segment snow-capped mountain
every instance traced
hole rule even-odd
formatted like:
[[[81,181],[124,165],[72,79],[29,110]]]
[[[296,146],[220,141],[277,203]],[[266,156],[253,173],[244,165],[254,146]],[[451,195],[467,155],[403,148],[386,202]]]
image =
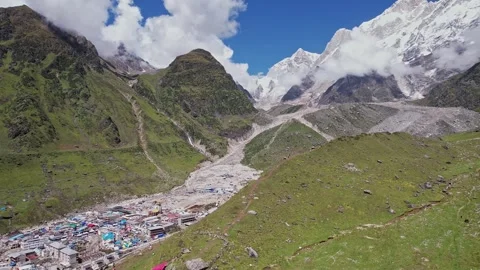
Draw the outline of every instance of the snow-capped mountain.
[[[292,64],[295,55],[276,64],[265,77],[258,81],[259,87],[264,88],[260,95],[255,96],[260,100],[259,104],[266,104],[279,102],[283,96],[294,84],[299,84],[302,78],[308,75],[317,79],[315,83],[302,98],[305,101],[319,96],[337,80],[348,75],[354,75],[359,76],[373,72],[378,72],[385,76],[394,75],[404,95],[410,98],[416,98],[421,97],[429,86],[459,72],[463,68],[447,65],[439,66],[437,60],[443,57],[442,53],[436,53],[445,48],[456,46],[462,46],[458,51],[465,50],[464,43],[469,32],[479,26],[480,10],[480,0],[441,0],[433,2],[426,0],[399,0],[381,14],[372,20],[363,23],[358,27],[351,30],[345,29],[338,30],[326,47],[322,54],[314,54],[310,57],[303,57],[306,63],[299,68]],[[274,89],[269,89],[264,83],[268,81],[267,77],[276,82]],[[293,80],[278,80],[278,75],[289,78],[295,78],[297,83]],[[306,75],[303,67],[310,69]]]
[[[271,78],[275,78],[276,79],[285,75],[295,73],[309,72],[320,56],[319,54],[308,52],[300,48],[290,57],[284,59],[273,66],[269,70],[267,76]]]
[[[309,52],[300,48],[290,57],[284,59],[270,68],[267,75],[259,77],[256,82],[256,89],[252,92],[253,97],[262,102],[258,106],[266,105],[277,101],[288,91],[288,87],[301,82],[301,79],[309,73],[314,68],[315,64],[320,56],[319,54]]]
[[[151,72],[157,70],[146,61],[139,57],[127,51],[127,50],[123,44],[120,44],[115,55],[107,58],[106,60],[112,64],[116,69],[127,74],[134,75]]]

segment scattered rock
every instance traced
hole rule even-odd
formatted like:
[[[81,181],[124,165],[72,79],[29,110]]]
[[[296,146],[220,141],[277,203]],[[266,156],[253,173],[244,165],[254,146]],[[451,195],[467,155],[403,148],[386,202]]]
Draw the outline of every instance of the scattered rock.
[[[259,198],[258,197],[254,197],[254,200],[258,200]]]
[[[339,206],[337,210],[339,213],[344,213],[344,209],[345,210],[343,206]]]
[[[432,183],[431,182],[428,182],[424,183],[424,188],[427,189],[432,189],[433,187]]]
[[[301,186],[303,188],[308,188],[308,184],[304,183],[302,183]]]
[[[344,168],[351,172],[358,172],[360,171],[357,167],[356,169],[356,165],[353,163],[349,163],[345,165]]]
[[[384,162],[381,160],[377,160],[377,163],[382,164]]]
[[[428,155],[424,155],[425,160],[426,159],[430,159],[430,156]]]
[[[446,181],[444,177],[440,175],[438,175],[437,178],[437,182],[442,183],[446,183]]]
[[[251,258],[258,258],[258,253],[251,247],[247,247],[246,250]]]
[[[186,248],[183,248],[181,252],[183,253],[181,254],[187,254],[191,252],[190,249]]]
[[[395,175],[395,179],[398,180],[400,179],[399,176]]]
[[[257,212],[253,210],[249,210],[247,213],[251,215],[257,215]]]
[[[372,191],[370,190],[364,190],[364,192],[363,190],[364,194],[373,195]]]
[[[394,209],[390,208],[389,207],[388,212],[391,214],[395,214],[396,213]]]
[[[201,270],[208,269],[209,265],[206,262],[199,258],[191,260],[190,260],[186,262],[186,266],[188,270]]]

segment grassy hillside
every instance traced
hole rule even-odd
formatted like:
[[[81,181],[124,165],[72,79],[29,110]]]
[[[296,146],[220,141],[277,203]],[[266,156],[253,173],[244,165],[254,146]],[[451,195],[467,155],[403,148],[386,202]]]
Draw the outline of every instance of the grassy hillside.
[[[207,146],[207,150],[216,155],[225,155],[227,148],[227,138],[237,138],[249,131],[256,111],[248,97],[243,91],[238,89],[237,85],[231,76],[227,73],[223,67],[210,53],[203,50],[198,49],[178,57],[171,63],[169,67],[154,74],[141,75],[135,87],[136,91],[146,98],[153,104],[184,127],[195,139],[200,140]]]
[[[338,139],[315,150],[290,159],[271,170],[260,179],[250,184],[217,211],[187,230],[166,240],[152,251],[129,259],[120,269],[150,269],[153,265],[169,259],[179,269],[184,269],[184,261],[199,257],[221,269],[380,269],[391,268],[416,269],[474,269],[480,267],[480,258],[478,248],[479,212],[480,132],[438,140],[421,139],[405,134],[377,134]],[[258,253],[258,258],[250,258],[246,250],[250,246]],[[191,252],[183,255],[182,248],[189,248]],[[249,209],[256,211],[256,215],[248,214]]]
[[[164,191],[182,183],[188,175],[205,158],[186,142],[186,135],[166,117],[128,87],[126,82],[107,69],[103,61],[98,55],[94,46],[84,38],[66,32],[48,23],[39,15],[26,6],[0,9],[0,187],[0,206],[8,206],[8,211],[0,212],[2,217],[11,219],[12,227],[6,227],[10,220],[0,220],[0,233],[30,224],[54,218],[80,207],[85,207],[108,200],[120,199],[124,197]],[[155,166],[147,159],[139,141],[139,121],[126,95],[138,103],[144,123],[145,134],[148,150],[154,161],[167,175],[159,179]]]
[[[282,104],[271,108],[268,112],[269,115],[275,116],[294,113],[298,111],[304,107],[304,105],[296,105]]]
[[[275,165],[279,163],[283,160],[300,153],[308,151],[327,142],[323,137],[308,127],[295,120],[292,120],[274,128],[266,131],[254,138],[245,148],[245,156],[242,163],[248,166],[265,171],[270,169]]]
[[[419,102],[423,105],[441,107],[457,107],[461,106],[474,111],[480,112],[480,62],[468,70],[451,78],[446,81],[435,86],[431,89],[427,97]]]

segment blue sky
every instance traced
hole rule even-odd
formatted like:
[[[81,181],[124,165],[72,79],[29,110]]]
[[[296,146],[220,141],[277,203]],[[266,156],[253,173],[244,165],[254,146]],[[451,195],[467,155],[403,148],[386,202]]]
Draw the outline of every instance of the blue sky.
[[[248,7],[247,11],[240,13],[238,20],[240,24],[239,33],[235,36],[223,41],[235,51],[233,61],[239,63],[249,63],[249,74],[256,74],[260,72],[267,72],[269,67],[292,54],[299,48],[318,53],[322,52],[326,45],[338,28],[351,28],[378,15],[395,2],[395,0],[305,0],[247,0]],[[144,18],[155,16],[166,13],[161,0],[134,0],[135,4],[141,8]]]

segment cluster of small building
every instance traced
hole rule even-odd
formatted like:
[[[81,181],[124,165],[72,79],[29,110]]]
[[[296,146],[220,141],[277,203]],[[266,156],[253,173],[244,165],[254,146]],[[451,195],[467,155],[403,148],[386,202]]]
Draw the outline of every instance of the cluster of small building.
[[[160,203],[140,201],[124,207],[117,206],[102,212],[93,211],[69,217],[63,220],[50,223],[45,226],[0,237],[0,270],[13,269],[29,270],[44,269],[99,269],[138,248],[149,246],[152,242],[191,224],[216,209],[216,205],[205,206],[201,205],[195,205],[186,209],[173,210],[163,209]]]

